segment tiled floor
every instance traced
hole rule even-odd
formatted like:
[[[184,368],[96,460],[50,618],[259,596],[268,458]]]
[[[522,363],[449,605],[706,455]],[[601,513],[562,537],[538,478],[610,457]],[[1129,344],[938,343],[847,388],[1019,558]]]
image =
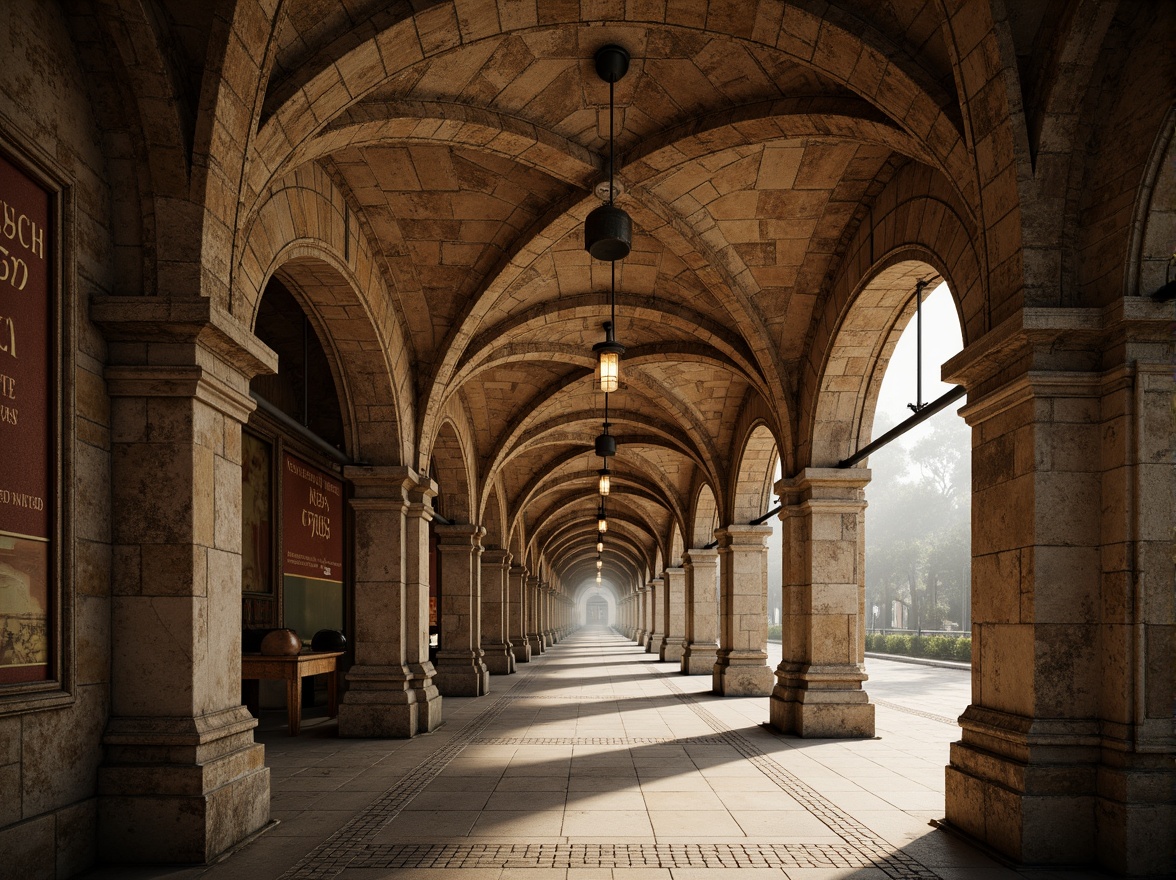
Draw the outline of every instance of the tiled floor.
[[[777,735],[766,727],[767,699],[712,697],[709,676],[685,677],[608,629],[582,628],[511,677],[495,677],[487,698],[445,700],[446,724],[435,733],[408,741],[339,740],[332,720],[306,718],[301,738],[286,737],[281,713],[264,719],[260,733],[272,773],[272,815],[279,823],[213,867],[181,869],[104,869],[94,879],[311,880],[316,878],[430,880],[602,880],[660,880],[788,878],[795,880],[942,878],[946,880],[1010,880],[1085,876],[1074,872],[1013,872],[928,823],[943,816],[943,767],[969,692],[968,672],[870,659],[869,694],[877,704],[877,738],[868,740],[804,740]]]

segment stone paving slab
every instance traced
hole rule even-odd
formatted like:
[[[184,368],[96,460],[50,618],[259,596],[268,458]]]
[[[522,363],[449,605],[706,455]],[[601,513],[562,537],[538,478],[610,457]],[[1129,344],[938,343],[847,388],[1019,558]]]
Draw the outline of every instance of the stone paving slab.
[[[334,722],[309,718],[298,741],[280,736],[280,720],[266,724],[267,760],[273,768],[273,812],[282,824],[222,862],[206,868],[94,874],[96,878],[248,880],[362,880],[410,878],[616,880],[779,877],[794,880],[957,880],[1007,880],[1034,874],[1013,872],[927,823],[943,813],[943,769],[959,712],[960,676],[955,670],[901,671],[888,688],[886,666],[875,662],[879,739],[809,741],[783,736],[764,726],[768,706],[763,698],[720,698],[709,695],[709,676],[685,677],[608,629],[582,629],[510,677],[494,677],[490,696],[445,700],[446,725],[432,734],[409,741],[343,741],[333,737]],[[943,690],[928,687],[936,675],[949,677]]]

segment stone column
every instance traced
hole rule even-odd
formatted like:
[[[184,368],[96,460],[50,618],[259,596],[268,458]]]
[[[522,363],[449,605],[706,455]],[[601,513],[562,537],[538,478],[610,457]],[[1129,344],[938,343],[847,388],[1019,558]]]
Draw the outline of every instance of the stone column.
[[[644,595],[643,608],[643,612],[646,623],[643,639],[643,645],[648,653],[653,638],[654,622],[654,591],[651,583],[646,583],[643,589]]]
[[[507,636],[508,586],[507,582],[511,553],[500,549],[486,549],[481,554],[481,647],[485,656],[484,661],[491,674],[510,674],[515,672],[514,656],[511,644]]]
[[[525,588],[526,568],[520,565],[511,565],[508,574],[508,588],[509,600],[507,617],[509,638],[516,663],[530,662],[531,657],[531,648],[527,637]]]
[[[106,385],[111,401],[111,461],[112,596],[110,605],[111,683],[108,722],[102,738],[104,753],[97,780],[97,843],[100,859],[205,864],[260,828],[269,820],[270,773],[263,763],[263,747],[254,742],[255,721],[241,703],[241,426],[255,406],[248,393],[250,376],[275,369],[277,356],[208,300],[166,301],[153,297],[101,298],[93,302],[93,316],[110,341]]]
[[[645,641],[647,634],[647,629],[645,613],[645,606],[646,602],[644,585],[635,587],[633,596],[635,628],[633,639],[640,646],[644,646]]]
[[[540,584],[540,606],[542,618],[541,625],[541,632],[545,646],[549,647],[555,644],[555,635],[553,623],[553,611],[552,590],[549,583]]]
[[[869,470],[808,468],[794,477],[777,482],[774,490],[781,497],[784,548],[783,573],[782,661],[776,671],[777,682],[770,701],[770,724],[779,730],[807,737],[869,737],[874,735],[874,709],[861,685],[866,679],[864,656],[864,490],[870,479]]]
[[[685,642],[685,570],[680,567],[666,568],[664,575],[665,603],[666,608],[665,619],[665,634],[660,652],[660,660],[667,662],[680,662]]]
[[[666,600],[665,581],[664,577],[656,577],[649,582],[652,598],[652,607],[651,611],[653,624],[647,648],[647,652],[659,655],[664,644],[665,634]]]
[[[418,733],[429,733],[442,723],[442,698],[434,680],[436,672],[430,657],[429,631],[430,579],[430,524],[432,520],[432,500],[438,492],[436,483],[426,476],[418,474],[415,482],[407,486],[409,504],[406,515],[405,548],[405,651],[407,667],[412,676],[412,689],[415,695],[418,715]]]
[[[535,575],[529,575],[526,579],[528,641],[530,645],[532,658],[545,652],[545,647],[540,628],[540,619],[539,602],[540,597],[539,578]]]
[[[1176,472],[1173,467],[1171,307],[1131,297],[1105,309],[1024,309],[945,365],[944,373],[969,388],[963,415],[973,430],[972,471],[972,703],[960,718],[961,740],[952,746],[946,776],[947,821],[1016,861],[1047,864],[1097,862],[1116,872],[1169,874],[1176,845],[1176,746],[1172,725],[1172,696],[1176,686],[1176,605],[1173,598],[1171,545]]]
[[[681,661],[681,672],[688,675],[711,674],[717,659],[718,635],[718,599],[716,585],[718,562],[718,551],[713,549],[690,549],[684,554],[686,626],[686,632]]]
[[[480,646],[480,539],[485,529],[468,523],[435,526],[441,583],[440,636],[435,681],[440,693],[446,696],[481,696],[489,692],[489,675]]]
[[[767,540],[771,533],[771,526],[731,525],[715,531],[719,546],[721,582],[720,591],[720,646],[713,672],[713,689],[716,694],[743,696],[767,696],[772,692],[773,676],[767,664],[766,642]]]
[[[354,548],[354,664],[347,674],[348,689],[339,708],[338,730],[341,737],[411,737],[421,730],[414,676],[407,663],[406,552],[408,498],[406,488],[416,484],[416,475],[405,467],[346,467],[344,474],[353,486]]]

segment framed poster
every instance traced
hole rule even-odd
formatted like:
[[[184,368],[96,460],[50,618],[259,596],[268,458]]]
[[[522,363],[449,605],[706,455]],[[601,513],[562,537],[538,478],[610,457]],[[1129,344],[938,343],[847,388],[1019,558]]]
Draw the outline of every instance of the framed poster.
[[[281,473],[282,503],[282,562],[284,625],[295,630],[305,643],[320,629],[342,630],[344,621],[343,570],[344,543],[343,536],[344,509],[343,483],[329,474],[283,451]]]
[[[0,449],[5,451],[0,457],[0,686],[52,680],[58,676],[54,660],[57,641],[55,597],[55,557],[56,438],[53,428],[56,406],[56,293],[54,205],[58,195],[0,150]]]

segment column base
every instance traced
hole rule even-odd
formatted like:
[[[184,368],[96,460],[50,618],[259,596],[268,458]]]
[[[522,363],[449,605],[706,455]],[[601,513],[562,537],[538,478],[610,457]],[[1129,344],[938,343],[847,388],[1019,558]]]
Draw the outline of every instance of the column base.
[[[1097,825],[1099,738],[1097,721],[1034,719],[970,705],[961,716],[962,740],[951,745],[949,765],[946,769],[946,819],[952,826],[1019,863],[1050,865],[1081,864],[1107,859],[1111,854],[1101,851]]]
[[[680,670],[682,674],[691,675],[711,674],[717,661],[717,647],[708,647],[704,645],[694,645],[687,643],[683,648],[683,652],[680,661]]]
[[[518,641],[512,641],[512,650],[516,664],[530,662],[531,658],[531,645],[525,638]]]
[[[657,632],[651,632],[646,635],[644,646],[647,653],[657,653],[660,648],[661,641],[664,635]]]
[[[349,687],[339,707],[338,724],[339,736],[346,738],[409,738],[420,732],[420,709],[417,692],[413,690],[414,679],[410,671],[404,667],[353,666],[346,676]]]
[[[446,696],[476,697],[489,693],[489,672],[479,653],[475,654],[468,651],[452,652],[439,651],[437,657],[436,672],[433,680],[440,694]]]
[[[261,828],[269,821],[270,771],[264,764],[264,747],[254,742],[252,732],[257,723],[243,706],[195,718],[112,718],[103,737],[107,757],[98,774],[98,835],[100,860],[119,862],[206,864]]]
[[[668,637],[664,639],[659,652],[659,657],[662,662],[680,662],[683,655],[684,647],[684,640],[679,638],[674,638]]]
[[[781,663],[775,674],[777,681],[770,698],[770,725],[779,731],[809,738],[846,738],[871,737],[875,735],[875,707],[868,702],[868,695],[860,686],[868,677],[859,666],[806,666]]]
[[[638,646],[643,646],[647,635],[647,632],[642,629],[637,629],[632,637]]]
[[[434,681],[435,669],[430,661],[426,660],[420,663],[408,663],[408,669],[412,676],[411,690],[415,697],[415,702],[418,708],[418,733],[428,733],[438,728],[443,721],[442,708],[442,697]]]
[[[506,675],[515,673],[515,664],[514,655],[510,645],[498,643],[500,644],[482,644],[484,655],[484,663],[491,675]]]
[[[528,633],[528,641],[531,648],[531,656],[533,657],[545,653],[545,646],[541,634],[537,633]]]
[[[774,681],[772,670],[766,665],[767,658],[765,654],[754,652],[743,654],[725,653],[720,650],[716,661],[712,669],[712,689],[714,693],[725,696],[769,696],[772,692]]]

